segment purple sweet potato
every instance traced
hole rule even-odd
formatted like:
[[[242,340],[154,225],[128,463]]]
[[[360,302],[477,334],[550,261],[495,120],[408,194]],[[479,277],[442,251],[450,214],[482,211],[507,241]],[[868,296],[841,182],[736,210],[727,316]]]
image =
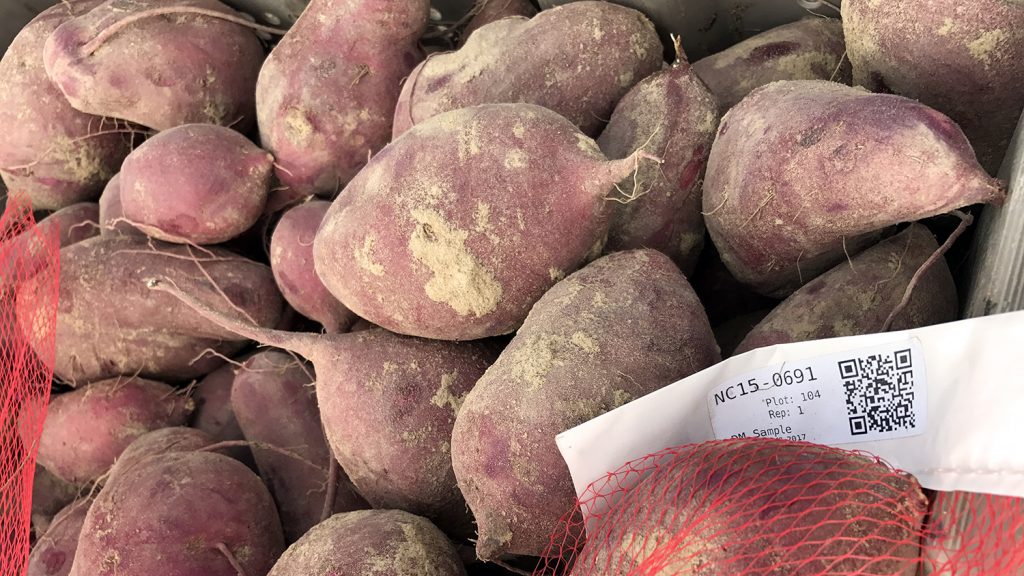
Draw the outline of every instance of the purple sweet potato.
[[[254,225],[263,213],[270,188],[274,158],[235,130],[210,124],[189,124],[164,131],[147,141],[129,155],[120,172],[120,196],[124,218],[152,237],[171,242],[199,244],[218,244],[237,237]]]
[[[237,353],[246,343],[230,333],[190,312],[171,297],[155,297],[145,286],[144,279],[160,276],[202,295],[204,301],[223,304],[225,295],[261,326],[276,326],[280,320],[283,303],[269,268],[226,251],[212,248],[202,252],[189,247],[147,242],[144,238],[99,236],[61,250],[60,299],[57,312],[57,336],[55,374],[69,383],[88,382],[123,374],[134,374],[162,380],[186,380],[202,376],[222,365],[222,360],[202,352],[211,349],[226,356]],[[21,310],[32,299],[20,297],[42,289],[42,279],[32,278],[19,289],[18,315],[26,334],[30,334]]]
[[[278,160],[277,176],[282,183],[300,196],[315,194],[334,196],[367,162],[368,155],[381,149],[390,139],[394,112],[403,80],[424,56],[416,44],[426,27],[429,11],[429,0],[313,0],[267,60],[260,74],[256,95],[261,139]]]
[[[260,474],[274,497],[287,541],[292,543],[321,521],[326,498],[331,452],[324,434],[311,372],[290,355],[279,351],[268,351],[257,354],[246,361],[236,374],[231,396],[233,410],[247,440],[257,443],[252,449]],[[366,508],[366,502],[353,490],[347,477],[339,474],[332,511],[343,512]],[[295,454],[298,458],[259,446],[262,444],[281,448]],[[352,402],[350,397],[341,401]]]
[[[236,367],[232,364],[226,364],[206,376],[196,384],[192,396],[196,407],[192,414],[190,426],[207,434],[216,441],[243,441],[245,437],[237,421],[231,403],[231,393],[234,383]],[[229,448],[225,453],[255,469],[255,465],[250,448],[242,446]]]
[[[293,351],[310,359],[321,376],[316,385],[320,413],[331,449],[361,494],[375,507],[398,507],[430,517],[455,537],[464,536],[468,515],[452,470],[450,445],[456,412],[463,398],[496,354],[492,342],[458,343],[427,340],[396,335],[375,327],[358,333],[317,335],[261,329],[207,305],[169,284],[151,281],[152,289],[172,294],[214,322],[265,344]]]
[[[730,109],[756,88],[775,81],[788,80],[832,80],[846,84],[850,83],[850,64],[846,58],[842,22],[836,19],[808,16],[798,21],[780,26],[761,33],[720,52],[693,63],[693,70],[715,95],[723,111]]]
[[[465,569],[453,545],[438,528],[422,517],[398,510],[372,510],[337,514],[311,530],[283,554],[270,572],[269,576],[309,576],[314,574],[361,575],[384,574],[391,576],[465,576]]]
[[[33,481],[31,507],[32,525],[37,535],[45,534],[49,527],[54,516],[69,504],[73,502],[79,494],[79,487],[60,479],[37,463],[35,467]]]
[[[456,420],[452,441],[452,460],[459,485],[478,524],[477,556],[484,560],[498,559],[504,553],[541,556],[564,514],[576,501],[571,478],[554,440],[559,433],[716,363],[721,357],[701,304],[683,275],[667,256],[652,250],[634,250],[603,257],[560,282],[535,305],[517,335],[466,398]]]
[[[472,521],[456,482],[452,467],[450,446],[452,429],[463,400],[496,356],[482,343],[450,343],[398,336],[381,329],[373,329],[353,335],[335,348],[330,365],[338,375],[321,379],[317,391],[326,431],[339,461],[361,494],[376,508],[399,509],[427,517],[454,538],[472,536]]]
[[[136,439],[126,447],[110,470],[107,482],[115,482],[120,475],[152,456],[165,454],[197,451],[215,443],[214,439],[208,434],[202,431],[191,428],[177,426],[158,429],[144,434]]]
[[[319,228],[330,206],[328,201],[311,201],[290,209],[282,215],[272,235],[270,247],[270,263],[277,284],[283,296],[297,312],[321,324],[328,333],[346,332],[357,318],[327,290],[316,273],[313,256],[313,243]]]
[[[129,152],[129,137],[116,132],[114,124],[73,109],[47,75],[42,54],[47,39],[59,25],[99,4],[99,0],[85,0],[74,3],[60,3],[48,9],[22,29],[0,62],[0,83],[4,88],[0,95],[0,123],[5,137],[0,141],[0,174],[10,190],[26,194],[36,209],[58,209],[79,202],[95,198]]]
[[[125,217],[121,201],[120,174],[116,174],[107,184],[99,199],[99,222],[101,235],[143,235],[143,233],[128,223]]]
[[[998,170],[1024,107],[1024,85],[1018,80],[1024,73],[1024,4],[1015,0],[977,0],[970,2],[951,0],[925,0],[911,4],[865,0],[848,0],[842,4],[843,24],[855,82],[873,91],[892,92],[918,100],[948,115],[959,124],[972,144],[983,166],[992,174]]]
[[[230,554],[246,576],[265,576],[284,549],[284,539],[272,498],[259,478],[242,464],[226,456],[207,452],[184,452],[157,455],[146,458],[121,473],[100,492],[87,516],[70,576],[119,576],[132,575],[163,576],[235,576],[239,574],[228,559]]]
[[[625,158],[641,147],[662,159],[663,165],[645,165],[638,170],[634,179],[628,179],[621,184],[623,189],[637,188],[643,195],[625,204],[619,204],[608,238],[607,251],[646,248],[656,249],[668,255],[688,275],[692,274],[704,243],[705,229],[701,212],[701,188],[708,157],[720,119],[716,100],[694,73],[682,53],[672,68],[649,77],[638,84],[618,103],[607,127],[598,140],[601,149],[610,158]]]
[[[59,512],[53,519],[52,529],[48,531],[37,540],[29,557],[25,576],[68,576],[74,559],[80,535],[89,509],[92,503],[92,499],[83,499],[74,502]]]
[[[98,235],[99,231],[99,212],[97,203],[83,202],[68,206],[40,220],[35,228],[7,241],[3,249],[8,256],[4,266],[0,270],[0,291],[12,290],[18,281],[22,281],[46,267],[55,263],[52,259],[52,240],[56,239],[62,248]]]
[[[939,249],[931,231],[921,224],[913,224],[907,230],[886,240],[828,271],[790,295],[748,334],[736,350],[737,354],[756,348],[785,343],[880,332],[889,316],[900,302],[912,278],[923,263]],[[921,276],[906,307],[894,318],[891,330],[902,330],[953,321],[958,318],[958,304],[956,288],[950,271],[944,259],[940,259]]]
[[[874,94],[828,81],[780,81],[757,89],[725,115],[711,151],[704,187],[703,207],[708,230],[724,262],[736,278],[762,294],[782,297],[872,243],[883,229],[895,224],[922,219],[975,203],[1000,203],[1005,196],[1002,184],[988,176],[976,160],[970,146],[960,129],[946,116],[912,100],[898,96]]]
[[[414,70],[405,83],[395,112],[394,137],[402,134],[415,125],[444,112],[480,104],[524,102],[542,106],[563,115],[589,136],[597,136],[618,101],[639,81],[661,68],[663,47],[652,23],[640,12],[607,2],[581,1],[545,10],[533,18],[512,17],[493,22],[477,30],[460,49],[454,52],[433,55]]]
[[[327,214],[314,243],[315,271],[333,295],[359,316],[393,332],[435,339],[470,340],[510,333],[519,326],[533,304],[553,284],[603,248],[612,207],[605,197],[637,166],[640,156],[608,162],[595,142],[577,130],[568,120],[549,110],[530,104],[489,104],[441,114],[413,128],[378,154],[341,194]]]
[[[460,35],[460,45],[464,45],[471,34],[478,29],[492,22],[506,18],[517,16],[532,18],[537,14],[537,9],[530,0],[477,0],[473,9],[473,16]]]
[[[156,429],[184,424],[194,406],[191,401],[176,393],[172,387],[158,382],[141,379],[119,379],[96,382],[67,393],[55,396],[50,403],[39,446],[38,462],[60,478],[75,485],[95,480],[108,471],[125,448],[141,435]]]
[[[43,57],[47,73],[75,109],[100,116],[127,120],[158,131],[189,123],[208,123],[232,126],[244,132],[255,124],[255,85],[265,54],[260,41],[238,13],[216,0],[107,0],[101,4],[61,24],[46,41]]]
[[[771,439],[746,439],[735,441],[709,442],[677,448],[593,525],[585,548],[576,560],[571,575],[600,574],[610,576],[633,574],[669,575],[784,574],[791,576],[815,576],[825,574],[872,574],[890,576],[918,575],[921,536],[928,503],[918,482],[908,474],[898,473],[872,458],[824,446]]]

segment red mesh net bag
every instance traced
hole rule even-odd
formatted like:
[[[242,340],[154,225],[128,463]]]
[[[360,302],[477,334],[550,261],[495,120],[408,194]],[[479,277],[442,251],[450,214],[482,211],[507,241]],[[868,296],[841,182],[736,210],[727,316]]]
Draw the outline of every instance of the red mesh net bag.
[[[590,486],[566,520],[535,572],[535,576],[641,576],[802,576],[837,575],[916,576],[920,574],[1024,574],[1021,540],[1024,515],[1019,499],[956,493],[933,494],[931,501],[912,476],[895,470],[873,456],[813,444],[769,439],[741,439],[701,443],[666,450],[630,463]],[[585,532],[582,511],[589,514]]]
[[[59,230],[55,227],[41,228],[36,225],[28,204],[10,196],[0,220],[0,423],[0,538],[0,573],[7,575],[24,574],[30,542],[31,493],[37,451],[51,386],[57,304],[59,265]],[[19,292],[17,288],[26,279],[35,275],[43,276],[42,290]]]

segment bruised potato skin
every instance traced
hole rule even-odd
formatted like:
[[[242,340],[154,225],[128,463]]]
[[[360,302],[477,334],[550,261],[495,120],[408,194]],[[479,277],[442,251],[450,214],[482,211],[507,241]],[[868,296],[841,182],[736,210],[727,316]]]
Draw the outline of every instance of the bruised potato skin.
[[[960,129],[946,116],[918,102],[895,95],[877,94],[827,81],[779,81],[757,89],[724,116],[712,149],[704,184],[703,207],[706,225],[725,265],[739,281],[765,296],[781,297],[875,242],[884,229],[899,223],[918,220],[977,203],[1001,203],[1006,194],[1002,184],[985,173]]]
[[[607,2],[580,1],[544,10],[531,19],[516,17],[501,19],[477,29],[458,51],[433,55],[417,67],[405,82],[395,113],[393,137],[397,137],[415,125],[443,112],[480,104],[524,102],[543,106],[567,118],[589,136],[596,137],[613,111],[615,105],[637,82],[662,68],[663,47],[652,23],[640,12]]]
[[[190,123],[209,123],[232,127],[244,133],[255,125],[255,83],[266,54],[259,39],[248,27],[206,15],[179,14],[159,17],[145,17],[122,27],[120,21],[169,5],[215,11],[238,18],[240,14],[217,0],[131,0],[108,0],[60,25],[47,40],[43,54],[47,73],[75,109],[94,115],[125,120],[159,131]],[[102,35],[106,39],[88,54],[92,41]]]
[[[53,520],[52,528],[39,538],[32,548],[28,561],[25,576],[69,576],[80,535],[93,499],[87,498],[74,501],[55,516]]]
[[[328,290],[358,316],[395,333],[434,339],[463,341],[515,332],[533,304],[552,285],[603,249],[612,208],[606,198],[617,183],[634,171],[637,158],[607,161],[595,142],[557,113],[532,104],[488,104],[441,114],[413,128],[380,152],[340,195],[326,215],[314,243],[315,269]]]
[[[693,64],[694,71],[707,85],[718,100],[723,111],[727,111],[755,89],[775,81],[788,80],[830,80],[849,85],[851,80],[851,71],[843,36],[843,26],[840,20],[813,16],[777,27],[752,37],[725,50],[702,59]]]
[[[103,189],[104,184],[113,176],[130,149],[128,135],[115,132],[113,123],[74,109],[47,75],[42,54],[47,38],[63,23],[99,4],[99,0],[85,0],[74,3],[59,3],[45,11],[24,27],[7,50],[0,62],[0,120],[4,136],[0,141],[0,172],[8,189],[26,195],[36,210],[57,210],[78,202],[95,199]]]
[[[992,174],[997,173],[1024,106],[1024,83],[1019,82],[1024,73],[1024,4],[1018,0],[975,0],[968,2],[953,0],[925,0],[911,3],[864,0],[849,0],[842,3],[843,24],[855,83],[877,92],[891,92],[918,100],[946,114],[959,124],[971,142],[983,166]]]
[[[886,320],[902,299],[911,280],[922,264],[938,250],[939,246],[931,232],[922,224],[913,224],[907,230],[886,240],[828,271],[792,294],[751,330],[736,350],[735,354],[770,345],[880,332]],[[955,283],[944,257],[934,264],[919,279],[906,308],[894,318],[891,329],[897,331],[953,321],[958,318],[958,303]]]
[[[458,415],[452,437],[452,455],[456,477],[478,524],[477,555],[483,560],[499,559],[504,554],[542,556],[564,513],[572,508],[575,498],[571,477],[554,440],[558,434],[720,361],[719,351],[703,308],[685,278],[667,256],[651,249],[615,253],[599,259],[554,286],[535,306],[514,339],[468,395]]]

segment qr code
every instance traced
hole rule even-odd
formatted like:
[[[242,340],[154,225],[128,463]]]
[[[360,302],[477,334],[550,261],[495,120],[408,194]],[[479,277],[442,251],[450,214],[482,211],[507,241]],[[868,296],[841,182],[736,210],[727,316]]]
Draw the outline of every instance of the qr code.
[[[872,433],[883,433],[914,429],[916,425],[912,354],[910,348],[889,354],[872,355],[838,362],[839,370],[844,383],[847,412],[851,434],[857,436]]]

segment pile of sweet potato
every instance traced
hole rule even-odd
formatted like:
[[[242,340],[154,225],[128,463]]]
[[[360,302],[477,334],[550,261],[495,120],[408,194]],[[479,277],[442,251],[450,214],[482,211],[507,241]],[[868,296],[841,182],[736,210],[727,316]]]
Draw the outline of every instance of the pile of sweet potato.
[[[528,572],[575,499],[554,435],[717,363],[736,349],[929,325],[958,318],[956,286],[944,256],[949,223],[978,204],[1002,202],[1005,186],[991,175],[1024,103],[1024,4],[981,0],[945,19],[951,0],[925,0],[910,10],[897,3],[845,0],[842,20],[812,17],[764,32],[692,64],[680,46],[666,48],[647,15],[616,2],[584,0],[541,11],[529,0],[481,0],[469,17],[439,24],[427,0],[312,0],[290,31],[272,29],[216,0],[73,0],[55,5],[26,26],[0,62],[0,173],[11,194],[25,196],[62,235],[54,394],[39,447],[31,574],[54,576],[464,575]],[[18,314],[22,295],[41,289],[33,279],[15,283],[0,275],[0,304]],[[45,266],[38,246],[23,238],[22,264]],[[906,29],[936,27],[935,42],[901,40]],[[21,321],[2,329],[35,345],[33,326]]]

